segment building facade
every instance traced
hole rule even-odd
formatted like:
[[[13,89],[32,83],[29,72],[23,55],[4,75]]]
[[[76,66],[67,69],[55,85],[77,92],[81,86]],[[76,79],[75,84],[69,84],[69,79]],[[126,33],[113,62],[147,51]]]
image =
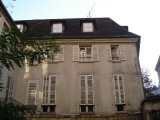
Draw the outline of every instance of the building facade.
[[[160,58],[159,56],[155,69],[158,75],[159,83],[160,86]]]
[[[2,83],[2,87],[3,87],[2,91],[0,91],[0,98],[11,98],[11,99],[13,98],[14,100],[15,92],[15,87],[17,75],[18,69],[16,65],[14,65],[15,67],[14,71],[13,69],[9,70],[1,65],[0,66],[0,83]],[[0,35],[3,30],[7,30],[14,26],[15,24],[13,20],[3,4],[1,0],[0,3]]]
[[[119,114],[132,114],[139,113],[141,103],[144,97],[140,72],[139,59],[140,36],[139,36],[128,31],[127,27],[119,25],[109,18],[81,18],[77,19],[61,19],[39,20],[32,20],[16,21],[16,23],[27,39],[42,39],[46,40],[51,37],[57,41],[61,45],[62,51],[54,56],[54,60],[50,59],[53,55],[47,57],[46,61],[39,65],[35,63],[32,67],[25,66],[24,68],[19,70],[17,78],[16,91],[15,99],[20,102],[26,105],[36,105],[42,114],[52,114],[61,116],[70,115],[81,115],[89,114],[99,116],[111,116]]]

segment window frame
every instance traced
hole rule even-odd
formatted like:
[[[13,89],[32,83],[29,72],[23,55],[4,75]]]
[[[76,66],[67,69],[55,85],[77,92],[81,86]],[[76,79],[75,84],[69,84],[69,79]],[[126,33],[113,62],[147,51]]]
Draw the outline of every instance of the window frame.
[[[43,106],[49,107],[48,108],[47,112],[50,112],[49,109],[51,106],[54,107],[54,110],[56,106],[56,91],[57,79],[57,75],[50,75],[48,76],[44,76],[43,79],[43,96],[42,94],[43,98],[43,101],[41,107],[43,111]],[[54,103],[50,103],[51,99],[50,98],[51,94],[51,90],[50,91],[51,85],[51,77],[55,77],[55,83],[54,87],[55,87],[54,91],[53,90],[52,92],[54,92],[54,96],[55,95],[54,99]],[[44,81],[48,78],[48,84],[47,81]],[[44,98],[46,100],[47,98],[47,101],[44,101]],[[44,89],[46,90],[45,92],[44,94]],[[46,88],[48,88],[48,89],[47,91]],[[45,93],[45,98],[44,96]],[[47,85],[48,87],[46,87]],[[55,109],[54,111],[55,113]]]
[[[93,75],[80,75],[80,81],[79,79],[80,83],[79,81],[80,92],[80,112],[84,113],[88,112],[86,113],[90,112],[88,113],[93,113],[94,111],[94,88]],[[85,103],[82,103],[82,91],[85,91]],[[92,83],[90,90],[89,89],[89,85],[88,81],[89,81],[88,77],[92,77],[92,81],[91,79]],[[93,96],[92,97],[92,103],[89,103],[89,92],[91,92]],[[91,112],[88,111],[88,106],[93,106],[93,111]],[[81,110],[82,108],[81,109],[82,106],[86,107],[86,112],[84,112]],[[85,82],[84,86],[82,86],[82,77],[86,78],[84,80],[84,84]],[[85,90],[82,90],[82,87],[84,87]]]
[[[64,26],[63,23],[59,22],[60,23],[53,23],[51,29],[53,34],[54,33],[63,33]],[[55,28],[55,32],[54,29],[54,24],[56,26]],[[61,25],[61,27],[58,27],[58,25]]]
[[[37,105],[38,92],[39,86],[39,80],[28,80],[27,85],[27,92],[26,96],[27,94],[26,101],[26,105],[32,106]],[[35,83],[36,85],[36,89],[35,100],[33,105],[28,104],[28,99],[29,87],[30,82],[31,83]]]
[[[82,25],[82,32],[86,33],[89,32],[94,32],[94,26],[93,22],[83,22]],[[90,25],[91,25],[91,26],[90,27]]]

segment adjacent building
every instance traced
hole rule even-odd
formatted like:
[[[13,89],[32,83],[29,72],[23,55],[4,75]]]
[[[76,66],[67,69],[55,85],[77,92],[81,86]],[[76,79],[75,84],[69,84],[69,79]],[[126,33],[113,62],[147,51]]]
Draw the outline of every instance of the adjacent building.
[[[139,59],[140,38],[141,37],[128,31],[128,27],[119,25],[109,18],[78,18],[76,19],[59,19],[37,20],[30,20],[16,21],[16,23],[27,39],[37,39],[46,40],[51,37],[61,45],[62,51],[59,53],[54,55],[54,60],[50,59],[52,55],[47,57],[46,61],[39,65],[35,63],[32,67],[25,66],[24,68],[19,70],[17,79],[15,99],[20,102],[26,105],[36,105],[41,112],[39,114],[50,114],[57,115],[60,117],[66,116],[93,115],[101,117],[106,116],[115,116],[119,114],[123,114],[127,115],[132,114],[139,113],[141,103],[144,97],[140,72]]]
[[[3,91],[0,91],[0,98],[7,98],[14,99],[15,93],[15,87],[17,75],[18,69],[16,65],[14,65],[15,67],[14,71],[13,69],[11,70],[10,71],[1,65],[0,66],[0,84],[1,82],[3,87],[5,87],[1,90]],[[3,4],[1,0],[0,3],[0,35],[3,30],[7,30],[14,26],[15,24],[13,20]]]

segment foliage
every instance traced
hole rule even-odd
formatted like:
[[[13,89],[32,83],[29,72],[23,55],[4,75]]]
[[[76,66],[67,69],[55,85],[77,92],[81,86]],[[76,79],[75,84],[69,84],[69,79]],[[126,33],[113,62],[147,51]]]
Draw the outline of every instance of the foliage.
[[[12,68],[14,68],[14,63],[19,67],[23,67],[24,65],[24,61],[26,58],[28,66],[32,66],[35,61],[39,62],[37,63],[42,63],[45,59],[46,57],[44,56],[48,56],[51,52],[53,54],[58,52],[60,51],[60,47],[59,46],[55,41],[50,38],[49,38],[46,40],[30,40],[24,38],[22,33],[19,31],[17,27],[12,27],[11,30],[4,30],[0,36],[0,64],[10,70]]]
[[[151,93],[154,89],[155,91],[157,88],[154,84],[153,86],[153,82],[151,78],[150,80],[150,75],[148,69],[141,69],[141,75],[143,82],[144,93],[145,97],[148,96],[154,95]]]
[[[32,108],[19,104],[8,103],[5,101],[1,101],[0,104],[0,120],[22,120],[24,117],[24,113],[28,113],[33,114],[36,112],[36,107],[32,107]]]

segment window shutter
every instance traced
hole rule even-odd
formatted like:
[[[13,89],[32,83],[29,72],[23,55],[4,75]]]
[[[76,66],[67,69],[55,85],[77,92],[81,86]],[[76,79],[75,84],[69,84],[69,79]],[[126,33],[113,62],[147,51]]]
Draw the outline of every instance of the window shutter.
[[[122,75],[119,75],[119,85],[120,97],[121,100],[120,103],[124,103],[124,89],[123,82]]]
[[[62,49],[60,53],[59,54],[59,61],[64,61],[64,46],[61,46],[61,50]]]
[[[93,104],[93,93],[94,95],[93,90],[93,77],[91,76],[87,76],[87,80],[88,88],[88,104]]]
[[[98,45],[92,45],[92,49],[93,61],[98,61],[99,59],[98,49]]]
[[[73,61],[79,61],[79,45],[73,45]]]
[[[80,76],[80,80],[81,88],[81,104],[86,104],[86,87],[85,76]]]
[[[119,100],[120,102],[119,97],[119,88],[117,75],[115,75],[113,76],[114,86],[115,96],[115,100],[117,104],[120,103]]]
[[[107,60],[111,61],[112,59],[111,51],[111,47],[112,46],[108,45],[106,47],[107,56]]]
[[[27,105],[36,105],[36,101],[37,91],[37,83],[33,82],[29,82],[28,85],[28,92]]]
[[[50,92],[49,99],[50,104],[55,104],[56,88],[56,76],[50,76],[50,85],[49,83],[50,87],[50,91],[48,92]]]
[[[48,102],[48,93],[49,85],[48,87],[49,81],[49,77],[44,77],[43,86],[43,104],[47,104]]]
[[[125,59],[124,46],[122,45],[118,46],[120,47],[120,56],[121,60],[125,60]]]

